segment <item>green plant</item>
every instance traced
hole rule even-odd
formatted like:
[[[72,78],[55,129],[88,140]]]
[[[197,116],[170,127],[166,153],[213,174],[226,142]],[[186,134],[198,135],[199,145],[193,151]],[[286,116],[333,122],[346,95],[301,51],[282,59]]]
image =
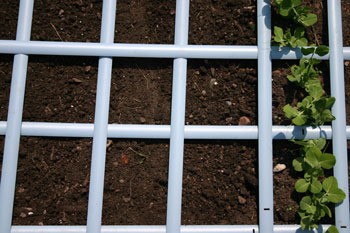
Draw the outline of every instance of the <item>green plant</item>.
[[[311,26],[317,22],[317,15],[312,13],[310,13],[310,8],[302,5],[302,0],[276,0],[275,2],[277,7],[278,13],[282,16],[284,17],[294,19],[292,20],[306,27]]]
[[[317,47],[310,47],[301,49],[304,56],[311,55],[309,58],[305,57],[299,60],[299,65],[293,65],[291,68],[291,75],[287,76],[288,80],[293,83],[304,89],[307,95],[303,100],[297,103],[294,107],[289,104],[285,105],[283,109],[287,118],[291,119],[293,124],[298,125],[310,125],[315,126],[322,125],[335,119],[331,112],[331,108],[335,102],[335,98],[326,96],[319,78],[320,71],[314,66],[320,63],[320,60],[313,58],[315,54],[322,56],[328,54],[328,47],[324,46]]]
[[[345,193],[339,188],[336,178],[332,176],[325,177],[324,169],[332,169],[336,162],[336,158],[333,154],[322,152],[327,142],[324,138],[314,140],[296,141],[294,143],[301,145],[301,156],[293,160],[293,166],[296,171],[304,172],[304,177],[298,180],[295,185],[296,192],[307,194],[300,200],[300,206],[298,213],[301,218],[301,228],[310,230],[318,227],[318,223],[323,217],[327,216],[331,218],[332,214],[329,205],[336,204],[342,202],[345,197]]]
[[[305,35],[305,30],[301,27],[296,28],[293,32],[292,34],[291,29],[286,29],[284,32],[283,28],[276,26],[274,26],[274,40],[282,46],[292,47],[293,48],[298,47],[307,46],[308,42],[304,35]]]
[[[336,118],[332,115],[331,108],[335,102],[335,98],[326,95],[319,77],[321,73],[316,66],[321,62],[314,57],[327,55],[329,51],[327,46],[322,45],[314,46],[316,45],[309,46],[307,38],[305,36],[306,27],[310,27],[317,22],[317,16],[310,12],[310,8],[303,5],[301,0],[275,0],[275,5],[279,14],[283,17],[292,20],[296,25],[295,29],[288,28],[286,29],[276,26],[274,28],[274,41],[281,47],[286,46],[292,48],[300,47],[304,57],[299,60],[299,64],[291,66],[291,74],[287,76],[287,79],[304,90],[306,96],[299,102],[294,105],[288,104],[283,107],[284,112],[286,117],[290,119],[294,125],[303,126],[309,125],[316,127],[332,121]],[[300,224],[302,229],[312,230],[317,229],[321,219],[326,216],[332,218],[331,206],[342,202],[345,198],[345,194],[338,186],[337,179],[333,176],[326,177],[324,170],[328,170],[333,168],[336,162],[336,157],[332,154],[323,152],[327,141],[323,138],[311,140],[293,140],[294,143],[300,146],[300,155],[293,160],[293,166],[296,171],[304,173],[303,178],[298,179],[295,184],[295,190],[300,193],[305,194],[300,200],[298,213],[301,219]],[[332,225],[327,229],[326,233],[339,233],[338,229]]]

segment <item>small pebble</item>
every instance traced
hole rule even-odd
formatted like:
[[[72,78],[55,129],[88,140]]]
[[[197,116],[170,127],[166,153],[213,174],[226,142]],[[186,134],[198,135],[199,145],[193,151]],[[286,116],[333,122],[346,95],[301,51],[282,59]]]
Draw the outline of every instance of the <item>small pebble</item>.
[[[122,197],[123,201],[126,202],[130,202],[131,198],[129,197]]]
[[[139,119],[141,123],[145,123],[146,122],[146,118],[144,117],[140,117]]]
[[[90,66],[86,66],[84,69],[84,70],[86,73],[90,72],[90,71],[92,67]]]
[[[72,78],[72,81],[75,83],[82,83],[83,81],[77,78]]]
[[[151,201],[149,204],[149,209],[151,209],[154,205],[153,201],[152,203]]]
[[[241,196],[238,196],[238,200],[239,204],[243,204],[242,205],[246,203],[248,201],[246,199]]]
[[[58,12],[59,16],[62,16],[64,12],[64,10],[62,9],[60,9],[59,14]]]
[[[232,102],[230,101],[225,101],[226,105],[228,106],[232,106]]]
[[[213,88],[213,87],[218,85],[218,83],[216,79],[214,78],[213,77],[210,81],[210,87]]]
[[[213,78],[215,75],[215,68],[211,67],[213,68],[210,68],[210,71]]]
[[[232,124],[233,120],[233,118],[231,117],[229,117],[225,119],[225,122],[228,124]]]
[[[284,164],[278,164],[273,168],[273,172],[277,173],[282,171],[286,169],[286,165]]]
[[[245,116],[241,117],[240,116],[239,123],[237,124],[242,125],[250,125],[251,122],[249,118]]]
[[[109,148],[113,143],[113,141],[111,140],[107,140],[106,148]]]
[[[19,187],[21,188],[18,188],[18,193],[22,193],[26,191],[25,190],[23,187]]]

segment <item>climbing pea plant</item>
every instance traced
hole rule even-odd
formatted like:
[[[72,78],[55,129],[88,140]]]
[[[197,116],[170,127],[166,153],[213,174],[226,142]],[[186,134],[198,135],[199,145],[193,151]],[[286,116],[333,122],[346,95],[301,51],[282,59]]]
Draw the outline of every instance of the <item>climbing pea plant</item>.
[[[305,34],[308,27],[312,27],[317,21],[317,15],[312,13],[310,8],[304,5],[302,0],[275,0],[274,5],[279,15],[290,23],[293,27],[285,28],[274,26],[274,41],[281,47],[300,48],[304,56],[299,61],[299,65],[293,65],[287,78],[292,83],[304,90],[305,96],[299,103],[285,105],[283,109],[286,117],[291,120],[292,124],[299,126],[309,126],[318,127],[336,119],[332,114],[331,109],[336,100],[335,98],[327,95],[323,87],[319,77],[321,73],[317,67],[321,61],[315,56],[321,57],[328,54],[329,50],[327,46],[321,45],[309,44],[308,40]],[[310,140],[293,140],[294,143],[300,146],[300,153],[298,157],[293,160],[293,167],[298,172],[303,172],[303,177],[297,180],[295,184],[295,190],[304,195],[300,200],[298,213],[300,217],[300,225],[303,230],[310,230],[317,229],[320,222],[326,216],[332,219],[332,214],[331,207],[335,204],[341,203],[345,198],[345,194],[338,186],[337,179],[333,176],[326,176],[325,170],[329,170],[333,168],[336,162],[336,158],[333,154],[325,152],[326,144],[326,138],[321,138]],[[338,233],[336,226],[332,225],[327,229],[326,233]]]

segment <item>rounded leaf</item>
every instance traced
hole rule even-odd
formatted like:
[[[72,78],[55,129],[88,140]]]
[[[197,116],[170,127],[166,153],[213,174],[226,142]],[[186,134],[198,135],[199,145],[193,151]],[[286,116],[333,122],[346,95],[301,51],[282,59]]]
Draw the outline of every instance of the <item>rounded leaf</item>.
[[[338,183],[335,177],[331,176],[324,179],[322,186],[323,184],[323,189],[328,193],[332,191],[333,190],[338,189]]]
[[[312,147],[307,150],[305,157],[305,162],[311,166],[313,168],[319,168],[320,166],[319,161],[322,155],[322,151],[315,147]]]
[[[329,153],[323,153],[320,161],[321,167],[325,169],[329,169],[333,168],[336,162],[336,159],[334,155]]]
[[[297,157],[299,158],[294,159],[292,163],[292,164],[294,168],[294,170],[299,172],[303,171],[303,167],[304,161],[302,157]]]
[[[336,204],[342,202],[345,198],[346,196],[344,192],[338,187],[338,183],[335,177],[332,176],[327,178],[323,181],[323,188],[326,192],[326,196],[328,201]]]
[[[315,51],[316,54],[320,56],[323,56],[329,53],[329,49],[328,47],[324,45],[321,45],[317,47]]]
[[[337,226],[331,225],[327,230],[325,233],[339,233],[338,229],[335,227]]]
[[[310,185],[310,183],[304,179],[300,179],[296,181],[295,187],[296,191],[300,193],[305,193],[308,189]]]
[[[298,110],[294,108],[289,104],[288,104],[283,107],[283,111],[285,112],[286,117],[290,119],[293,118],[299,114]]]
[[[342,190],[338,188],[339,189],[337,189],[330,193],[328,193],[327,198],[329,201],[336,204],[341,202],[345,199],[346,195]]]
[[[322,191],[322,185],[320,181],[316,179],[312,179],[310,186],[310,192],[314,194],[319,193]]]
[[[304,56],[310,55],[311,54],[315,52],[315,48],[313,47],[304,47],[300,49],[302,50],[301,51]]]
[[[293,124],[298,125],[296,126],[301,126],[306,124],[307,120],[307,116],[305,115],[300,115],[296,116],[296,117],[292,119]]]
[[[305,27],[311,26],[317,22],[317,15],[312,13],[310,13],[304,16],[300,17],[299,21],[302,25],[307,26]]]

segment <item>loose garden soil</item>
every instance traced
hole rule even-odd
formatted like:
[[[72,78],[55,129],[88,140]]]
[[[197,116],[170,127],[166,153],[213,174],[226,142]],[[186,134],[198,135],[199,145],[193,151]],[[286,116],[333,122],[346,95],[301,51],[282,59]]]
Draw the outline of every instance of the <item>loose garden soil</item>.
[[[21,137],[13,220],[14,225],[85,225],[87,209],[92,142],[91,138],[57,138]],[[231,140],[185,140],[185,146],[182,224],[258,224],[258,186],[257,141]],[[112,139],[108,141],[104,198],[103,225],[115,225],[166,224],[166,205],[169,140],[138,140]],[[30,56],[29,60],[23,121],[93,123],[95,102],[98,58],[91,57]],[[253,60],[190,60],[188,64],[186,115],[186,125],[237,125],[241,117],[247,117],[252,125],[257,125],[257,62]],[[148,59],[114,58],[109,122],[119,124],[169,124],[171,105],[172,59]],[[192,0],[190,8],[190,23],[189,44],[232,45],[257,45],[256,0]],[[31,40],[99,42],[102,1],[90,0],[55,0],[49,1],[35,0]],[[118,1],[117,9],[115,43],[149,43],[174,44],[175,0],[124,0]],[[274,174],[275,224],[298,224],[297,210],[298,195],[294,190],[294,183],[300,174],[293,171],[291,161],[298,151],[289,141],[274,141],[274,165],[279,163],[286,164],[287,168],[281,172]],[[296,61],[273,61],[273,123],[278,126],[291,124],[284,116],[282,107],[297,97],[298,93],[285,77],[289,67]],[[6,121],[12,69],[13,55],[0,55],[0,121]],[[18,1],[1,0],[0,19],[0,39],[15,39],[18,9]],[[326,1],[308,1],[320,18],[315,28],[318,40],[327,45]],[[342,1],[344,45],[350,46],[350,0]],[[345,66],[347,109],[350,110],[350,67],[348,61]],[[328,63],[324,61],[323,78],[327,90],[329,85],[328,76]],[[0,139],[0,163],[2,160],[4,135]],[[279,22],[274,14],[274,22]],[[350,123],[349,113],[346,122]]]

